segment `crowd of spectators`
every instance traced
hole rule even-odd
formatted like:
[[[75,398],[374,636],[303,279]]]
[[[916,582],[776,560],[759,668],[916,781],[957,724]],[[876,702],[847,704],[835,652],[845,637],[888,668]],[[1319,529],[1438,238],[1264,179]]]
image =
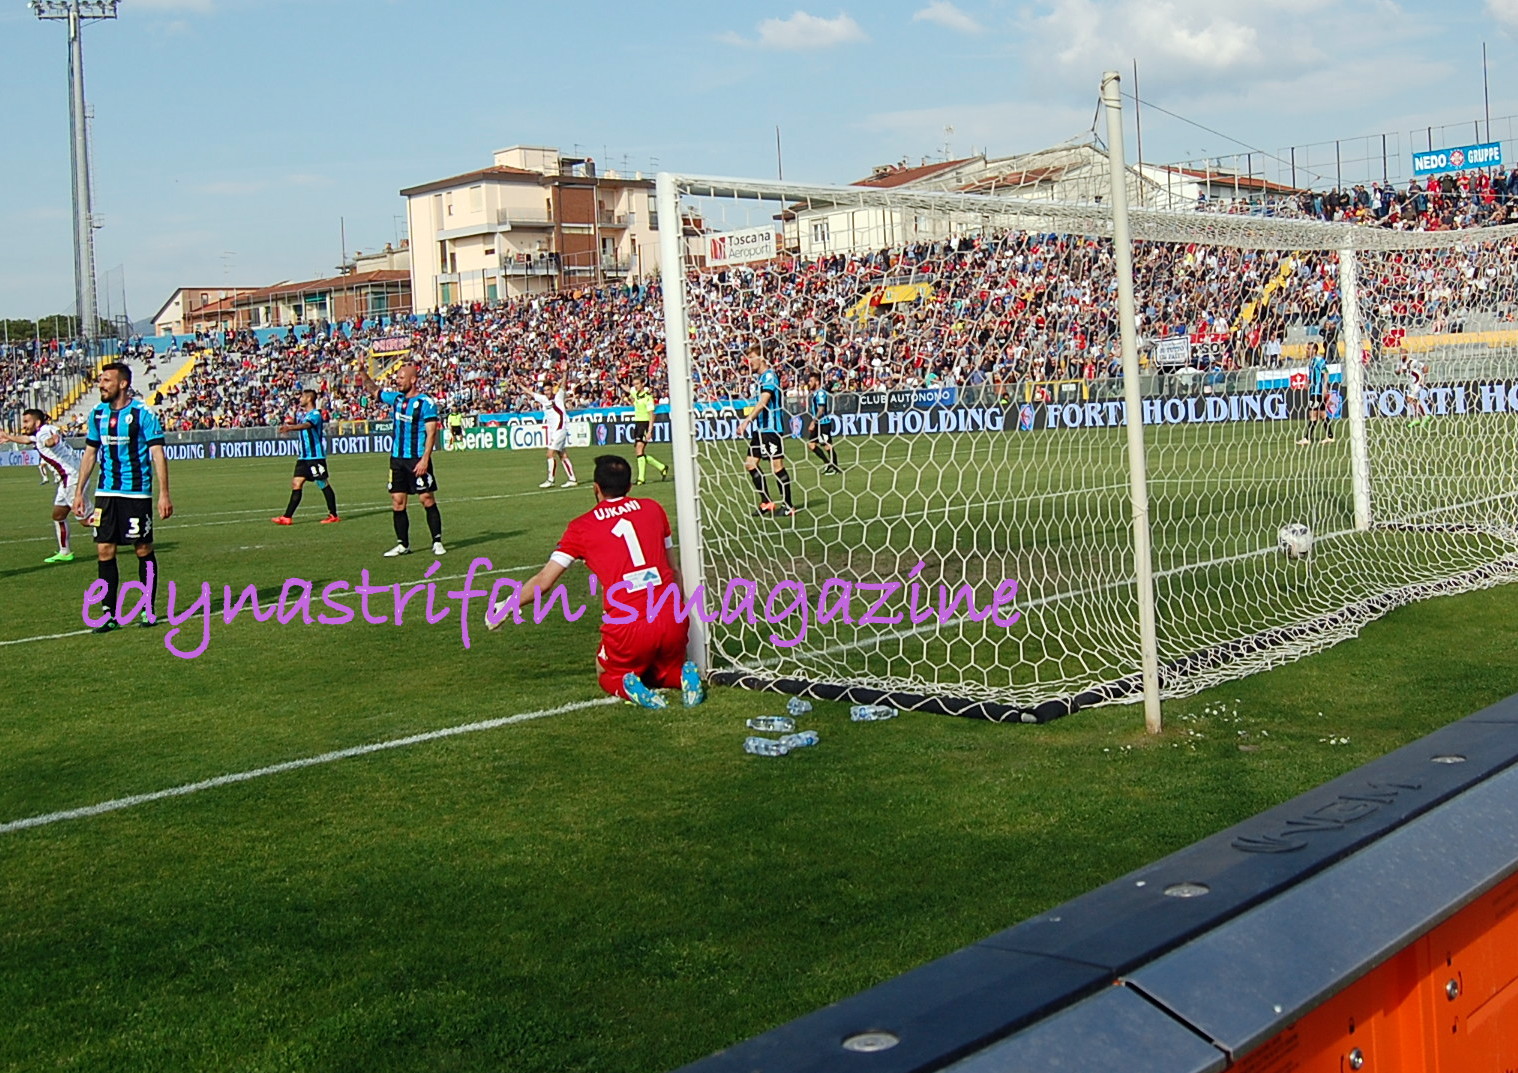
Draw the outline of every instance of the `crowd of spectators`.
[[[1435,231],[1475,228],[1518,222],[1518,166],[1511,170],[1438,175],[1409,181],[1404,189],[1389,181],[1375,181],[1322,191],[1303,190],[1293,198],[1226,197],[1198,198],[1198,211],[1313,219],[1402,230]]]
[[[8,427],[15,428],[21,410],[64,396],[83,376],[90,374],[91,366],[81,342],[67,340],[29,340],[0,344],[0,416]]]
[[[957,385],[1005,387],[1023,381],[1093,379],[1120,375],[1115,269],[1111,243],[1103,239],[1017,231],[970,235],[852,255],[794,258],[692,274],[690,322],[698,399],[746,398],[752,387],[740,357],[748,345],[761,342],[791,388],[815,369],[832,390],[853,391]],[[657,384],[664,372],[662,295],[653,283],[524,296],[498,302],[458,305],[396,323],[320,324],[300,336],[288,331],[261,341],[249,332],[202,338],[194,374],[174,389],[145,391],[170,429],[269,426],[289,416],[299,387],[316,387],[332,420],[383,417],[381,406],[354,388],[354,372],[373,349],[403,350],[423,367],[423,384],[446,412],[476,414],[536,409],[529,393],[566,377],[571,409],[624,403],[632,377],[647,375]],[[1296,253],[1174,243],[1138,243],[1134,253],[1139,332],[1150,346],[1169,335],[1187,334],[1200,367],[1279,366],[1289,338],[1317,337],[1332,349],[1340,329],[1338,264],[1333,253]],[[1366,335],[1374,352],[1405,331],[1460,332],[1472,317],[1510,321],[1518,280],[1518,244],[1477,240],[1440,250],[1363,254],[1360,275]],[[907,301],[882,302],[885,284],[915,284]]]

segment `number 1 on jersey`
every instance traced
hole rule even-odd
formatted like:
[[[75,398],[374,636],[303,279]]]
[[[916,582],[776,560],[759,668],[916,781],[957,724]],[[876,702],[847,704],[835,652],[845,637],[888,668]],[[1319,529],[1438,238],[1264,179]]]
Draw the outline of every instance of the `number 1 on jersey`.
[[[631,521],[626,518],[621,518],[610,530],[612,534],[623,540],[627,547],[628,553],[634,566],[639,567],[645,566],[647,561],[635,529]]]

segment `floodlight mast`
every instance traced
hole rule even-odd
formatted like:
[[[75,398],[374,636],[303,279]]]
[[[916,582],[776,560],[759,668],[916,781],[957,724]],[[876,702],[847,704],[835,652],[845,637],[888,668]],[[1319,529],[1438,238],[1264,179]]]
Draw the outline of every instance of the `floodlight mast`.
[[[68,26],[70,93],[70,116],[76,312],[78,331],[87,355],[92,358],[98,350],[98,302],[96,288],[88,129],[84,87],[84,75],[81,28],[84,22],[116,19],[118,0],[32,0],[29,5],[40,20],[66,21]]]

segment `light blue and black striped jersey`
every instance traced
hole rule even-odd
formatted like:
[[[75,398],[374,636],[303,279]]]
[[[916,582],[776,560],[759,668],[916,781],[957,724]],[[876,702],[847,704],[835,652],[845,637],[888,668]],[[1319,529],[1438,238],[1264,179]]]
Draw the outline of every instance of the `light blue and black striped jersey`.
[[[1328,374],[1327,359],[1320,353],[1311,360],[1308,371],[1309,394],[1320,396],[1326,393]]]
[[[299,459],[308,461],[325,460],[324,418],[319,410],[314,409],[299,417],[298,423],[304,423],[309,426],[299,431],[300,450]]]
[[[394,424],[394,438],[391,457],[405,459],[418,459],[422,457],[426,443],[427,423],[440,421],[435,402],[425,394],[410,396],[400,391],[382,391],[379,396],[382,402],[391,407]]]
[[[138,399],[132,399],[126,406],[115,410],[109,403],[101,402],[91,411],[87,426],[86,444],[96,449],[99,473],[98,494],[134,498],[150,498],[152,493],[152,464],[150,448],[164,445],[164,432],[159,418]]]
[[[820,387],[813,391],[810,397],[810,409],[811,415],[819,426],[826,427],[833,423],[834,417],[831,408],[831,396],[827,390]]]
[[[760,404],[762,395],[767,392],[770,396],[764,410],[757,413],[751,426],[754,431],[778,433],[782,431],[782,422],[783,416],[781,408],[782,399],[779,379],[777,373],[771,369],[767,369],[758,375],[754,403],[756,407]]]

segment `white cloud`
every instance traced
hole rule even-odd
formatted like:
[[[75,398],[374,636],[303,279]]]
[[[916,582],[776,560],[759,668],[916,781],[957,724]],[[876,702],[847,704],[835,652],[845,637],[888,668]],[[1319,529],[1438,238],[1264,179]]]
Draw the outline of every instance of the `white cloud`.
[[[1487,0],[1486,9],[1491,16],[1513,28],[1518,30],[1518,0]]]
[[[1048,13],[1039,20],[1044,30],[1054,37],[1058,57],[1063,63],[1094,67],[1136,55],[1163,62],[1178,63],[1194,69],[1221,70],[1259,63],[1264,57],[1258,45],[1259,30],[1245,21],[1247,9],[1237,4],[1216,4],[1201,0],[1118,0],[1112,3],[1095,0],[1055,0]],[[1230,17],[1229,6],[1239,8],[1240,17]]]
[[[921,21],[933,23],[949,29],[968,34],[980,34],[984,29],[978,21],[960,9],[950,0],[933,0],[928,6],[916,12],[912,17],[914,22]],[[1517,4],[1518,0],[1508,0]]]
[[[731,32],[721,35],[720,39],[727,43],[738,45],[756,44],[764,48],[792,51],[822,49],[849,43],[867,41],[868,37],[856,21],[844,12],[831,19],[820,17],[799,10],[787,19],[771,18],[758,23],[758,41],[751,41]]]

